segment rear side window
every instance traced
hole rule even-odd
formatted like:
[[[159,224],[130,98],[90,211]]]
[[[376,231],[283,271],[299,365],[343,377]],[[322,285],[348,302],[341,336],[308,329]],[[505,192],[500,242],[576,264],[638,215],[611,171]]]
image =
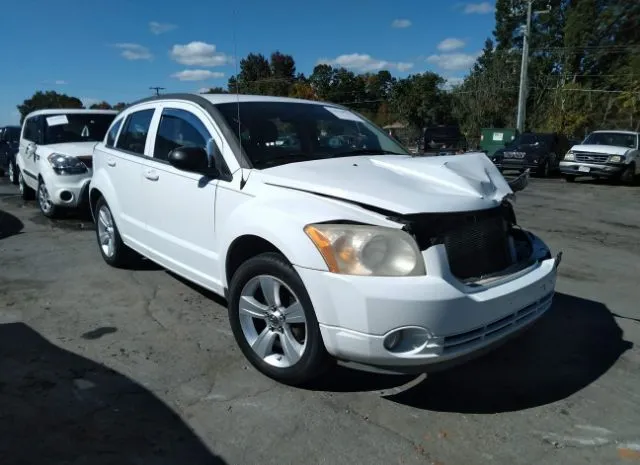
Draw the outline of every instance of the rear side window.
[[[115,139],[118,133],[119,129],[122,124],[123,119],[121,118],[116,121],[112,126],[107,135],[106,146],[111,147],[113,147],[115,143]]]
[[[167,160],[169,152],[177,147],[186,146],[195,146],[206,148],[207,140],[212,138],[203,123],[194,115],[185,110],[173,109],[165,109],[162,114],[156,138],[154,152],[154,158],[161,160]]]
[[[154,113],[154,109],[149,109],[131,113],[128,117],[119,137],[117,143],[116,148],[137,154],[144,154],[145,144],[151,121]]]

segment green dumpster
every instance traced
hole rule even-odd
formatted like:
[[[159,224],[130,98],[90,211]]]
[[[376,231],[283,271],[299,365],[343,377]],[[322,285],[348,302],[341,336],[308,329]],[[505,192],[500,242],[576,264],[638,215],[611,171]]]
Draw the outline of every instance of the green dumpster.
[[[482,151],[486,151],[487,156],[492,156],[496,150],[502,148],[507,144],[514,140],[517,134],[517,129],[513,128],[481,128],[481,136],[480,147]]]

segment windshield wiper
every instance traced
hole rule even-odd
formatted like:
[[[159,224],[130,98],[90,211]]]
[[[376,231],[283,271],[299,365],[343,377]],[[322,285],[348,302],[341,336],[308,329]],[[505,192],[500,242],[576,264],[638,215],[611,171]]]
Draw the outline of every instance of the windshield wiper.
[[[332,155],[330,158],[346,157],[350,156],[365,155],[383,155],[387,154],[394,155],[406,155],[404,154],[385,150],[377,149],[354,149],[354,150],[343,152],[336,154]]]

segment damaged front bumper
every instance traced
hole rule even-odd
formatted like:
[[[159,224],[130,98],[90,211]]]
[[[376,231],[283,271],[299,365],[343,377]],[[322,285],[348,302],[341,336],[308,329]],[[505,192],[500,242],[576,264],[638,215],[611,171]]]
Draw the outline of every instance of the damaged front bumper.
[[[434,371],[474,358],[508,339],[533,323],[551,307],[561,253],[553,258],[547,246],[536,236],[528,233],[532,241],[530,263],[518,272],[493,278],[484,282],[464,283],[451,274],[444,245],[433,246],[423,251],[428,276],[399,278],[348,276],[296,267],[308,291],[317,313],[325,346],[332,355],[356,368],[395,373],[412,373]]]

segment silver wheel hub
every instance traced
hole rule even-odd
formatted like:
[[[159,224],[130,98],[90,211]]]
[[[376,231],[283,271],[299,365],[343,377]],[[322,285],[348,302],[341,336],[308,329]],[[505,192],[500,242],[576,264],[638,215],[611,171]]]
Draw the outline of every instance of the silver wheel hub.
[[[52,206],[49,195],[48,191],[44,183],[40,183],[38,191],[38,198],[41,208],[46,212],[50,211]]]
[[[244,338],[256,355],[269,365],[279,368],[287,368],[298,362],[304,353],[307,345],[307,326],[306,317],[301,302],[289,286],[279,279],[268,275],[260,275],[249,280],[242,289],[238,308],[240,324]]]
[[[115,254],[115,226],[110,212],[108,208],[102,205],[98,212],[98,216],[97,229],[100,247],[103,253],[110,258]]]

